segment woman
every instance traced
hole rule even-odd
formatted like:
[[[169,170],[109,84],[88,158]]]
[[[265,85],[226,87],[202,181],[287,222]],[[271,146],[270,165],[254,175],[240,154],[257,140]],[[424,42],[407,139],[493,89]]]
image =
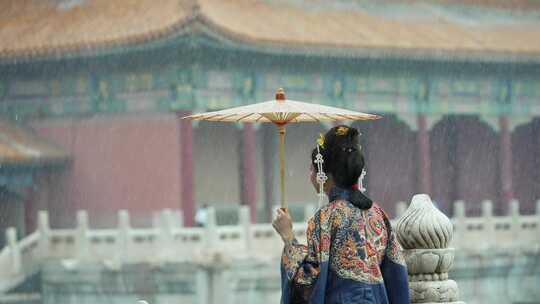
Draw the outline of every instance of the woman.
[[[329,304],[346,303],[409,304],[409,298],[406,267],[400,251],[400,247],[392,230],[387,216],[381,208],[358,190],[357,182],[364,168],[364,161],[358,141],[358,130],[342,125],[331,129],[319,141],[312,153],[311,162],[311,181],[318,192],[317,178],[318,168],[322,168],[327,177],[318,180],[325,183],[322,188],[329,198],[329,203],[318,210],[308,223],[307,234],[307,246],[299,244],[293,235],[291,218],[286,211],[280,209],[272,224],[285,242],[281,263],[282,281],[282,304],[299,303]],[[322,166],[316,161],[322,156]]]

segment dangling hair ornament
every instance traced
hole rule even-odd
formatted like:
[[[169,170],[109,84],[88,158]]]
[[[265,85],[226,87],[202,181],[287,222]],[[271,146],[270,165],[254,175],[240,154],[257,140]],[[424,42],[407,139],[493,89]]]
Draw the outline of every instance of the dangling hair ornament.
[[[367,189],[364,186],[363,180],[367,174],[367,172],[364,167],[359,178],[359,186],[358,190],[362,192],[363,193],[365,193]],[[362,150],[362,146],[360,145],[359,144],[359,149]],[[363,134],[359,132],[358,136],[359,135],[360,136]]]
[[[320,134],[319,138],[317,141],[317,152],[315,160],[315,162],[317,166],[317,173],[316,178],[317,182],[319,185],[319,194],[318,192],[319,200],[319,208],[322,207],[324,200],[325,196],[324,191],[324,184],[327,180],[328,178],[324,171],[323,170],[323,166],[324,160],[320,150],[325,148],[324,147],[325,142],[324,135]]]
[[[363,193],[367,190],[364,186],[364,185],[363,181],[367,173],[365,169],[366,168],[363,168],[361,174],[359,178],[359,186],[358,190],[362,192]]]

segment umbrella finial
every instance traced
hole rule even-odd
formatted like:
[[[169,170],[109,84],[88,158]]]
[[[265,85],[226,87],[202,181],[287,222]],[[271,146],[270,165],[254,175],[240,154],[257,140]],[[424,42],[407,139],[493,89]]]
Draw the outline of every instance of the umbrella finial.
[[[278,102],[282,102],[286,100],[285,93],[283,89],[284,88],[280,88],[276,91],[276,95],[275,98]]]

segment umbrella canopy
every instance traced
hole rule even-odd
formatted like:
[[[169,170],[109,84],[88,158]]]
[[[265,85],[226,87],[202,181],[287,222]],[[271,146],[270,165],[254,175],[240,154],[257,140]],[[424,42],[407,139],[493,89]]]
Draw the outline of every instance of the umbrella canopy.
[[[279,147],[280,169],[281,207],[286,209],[285,198],[285,126],[289,123],[330,121],[351,120],[373,120],[381,118],[381,116],[332,107],[286,99],[283,89],[278,89],[274,100],[218,111],[195,114],[185,117],[185,119],[215,121],[232,122],[262,123],[266,123],[270,122],[276,124],[278,128],[280,143]]]
[[[196,114],[186,117],[195,120],[234,122],[265,123],[271,122],[280,125],[292,123],[349,120],[373,120],[381,117],[377,115],[357,112],[344,109],[316,104],[285,99],[285,94],[281,88],[276,94],[276,99],[264,102],[217,111]]]

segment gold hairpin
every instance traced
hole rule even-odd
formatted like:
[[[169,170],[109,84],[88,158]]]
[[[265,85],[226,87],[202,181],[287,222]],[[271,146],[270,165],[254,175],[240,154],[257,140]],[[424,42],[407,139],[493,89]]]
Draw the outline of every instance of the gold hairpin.
[[[319,137],[317,140],[318,145],[323,148],[324,148],[325,140],[325,138],[323,134],[321,133],[320,132]]]
[[[336,134],[340,136],[346,135],[348,133],[349,129],[349,128],[345,126],[341,126],[336,129]]]

